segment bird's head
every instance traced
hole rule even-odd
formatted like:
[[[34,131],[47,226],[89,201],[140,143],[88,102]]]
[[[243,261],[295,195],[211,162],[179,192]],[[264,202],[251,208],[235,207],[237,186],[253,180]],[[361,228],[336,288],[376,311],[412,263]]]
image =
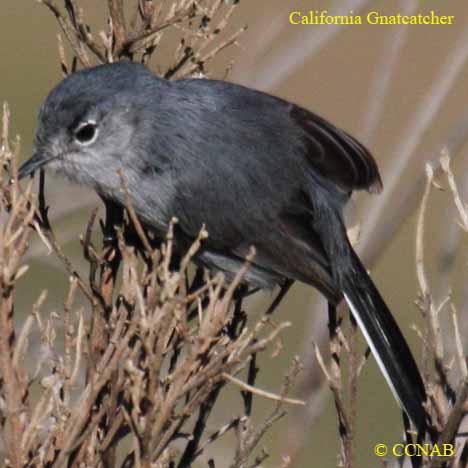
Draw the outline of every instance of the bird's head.
[[[22,178],[42,167],[47,167],[73,181],[97,188],[102,184],[109,188],[119,183],[117,172],[123,165],[123,158],[127,158],[126,164],[131,163],[133,136],[141,118],[140,108],[144,102],[145,89],[149,86],[154,86],[156,77],[143,66],[131,63],[121,63],[84,70],[69,76],[53,89],[40,108],[34,142],[33,156],[20,167],[18,177]]]

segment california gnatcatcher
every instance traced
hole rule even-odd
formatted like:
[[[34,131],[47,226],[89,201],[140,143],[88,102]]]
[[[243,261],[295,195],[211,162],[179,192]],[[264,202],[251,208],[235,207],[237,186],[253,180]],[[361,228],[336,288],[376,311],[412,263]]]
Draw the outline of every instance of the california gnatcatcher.
[[[170,82],[156,76],[142,65],[127,62],[104,65],[78,72],[66,78],[51,92],[40,109],[32,158],[21,166],[18,176],[23,177],[45,166],[75,182],[92,188],[104,199],[121,205],[125,203],[119,169],[124,174],[133,206],[141,221],[158,236],[165,236],[172,216],[178,218],[178,236],[186,241],[196,237],[203,224],[209,233],[195,259],[199,264],[232,277],[243,264],[251,246],[255,246],[256,254],[244,279],[249,284],[260,287],[272,287],[294,279],[315,286],[333,306],[345,298],[397,400],[420,432],[426,431],[426,418],[423,403],[426,399],[424,384],[410,350],[395,321],[347,238],[342,211],[353,190],[363,188],[375,193],[381,189],[381,181],[376,163],[367,150],[351,136],[311,112],[276,97],[227,82],[203,79],[188,79]]]

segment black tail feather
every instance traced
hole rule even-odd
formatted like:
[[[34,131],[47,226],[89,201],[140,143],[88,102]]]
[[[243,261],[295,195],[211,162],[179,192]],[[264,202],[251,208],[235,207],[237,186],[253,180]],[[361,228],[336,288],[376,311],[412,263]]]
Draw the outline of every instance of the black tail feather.
[[[424,384],[416,363],[405,339],[392,315],[364,267],[351,247],[351,271],[343,274],[341,280],[345,299],[368,342],[373,354],[395,397],[406,412],[417,429],[422,434],[427,431],[426,414],[423,405],[426,399],[426,394]]]

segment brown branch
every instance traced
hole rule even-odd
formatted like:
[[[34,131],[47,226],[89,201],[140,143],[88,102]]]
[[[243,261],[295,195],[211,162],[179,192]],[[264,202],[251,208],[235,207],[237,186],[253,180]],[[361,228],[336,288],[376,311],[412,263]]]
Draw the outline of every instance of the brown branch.
[[[128,39],[127,35],[123,4],[123,0],[108,0],[108,7],[114,35],[114,52],[117,57],[119,57],[126,52],[125,45]]]
[[[39,195],[38,200],[39,202],[36,220],[39,224],[42,233],[47,240],[49,245],[57,256],[61,261],[69,275],[75,278],[81,291],[91,303],[94,303],[93,294],[81,278],[77,270],[69,259],[64,253],[57,241],[48,217],[48,207],[45,198],[45,176],[43,171],[41,170],[40,174]]]
[[[87,56],[80,46],[79,41],[76,40],[76,32],[74,27],[69,18],[63,16],[61,12],[53,0],[40,0],[40,2],[47,6],[54,15],[73,51],[80,62],[83,66],[88,67],[91,65]]]
[[[456,402],[451,412],[447,422],[437,441],[437,445],[444,448],[444,444],[452,444],[457,434],[462,420],[466,413],[466,403],[468,399],[468,381],[466,380],[462,382],[462,383],[458,392]],[[440,468],[447,461],[446,459],[442,460],[436,458],[430,463],[429,468]]]
[[[13,351],[15,344],[15,334],[13,322],[13,291],[6,285],[0,285],[2,296],[2,300],[0,304],[0,373],[2,381],[2,392],[5,398],[5,407],[3,410],[3,416],[6,420],[4,438],[6,455],[9,461],[14,468],[19,468],[24,466],[25,458],[21,445],[21,440],[24,429],[24,420],[23,415],[26,409],[23,403],[23,399],[25,395],[25,390],[20,371],[13,365]],[[3,277],[0,281],[3,282]]]
[[[148,46],[152,39],[152,37],[168,28],[188,19],[192,19],[195,18],[195,10],[192,5],[189,8],[178,13],[166,21],[155,25],[148,29],[144,29],[140,31],[129,34],[126,40],[121,44],[121,52],[135,53],[143,49]]]

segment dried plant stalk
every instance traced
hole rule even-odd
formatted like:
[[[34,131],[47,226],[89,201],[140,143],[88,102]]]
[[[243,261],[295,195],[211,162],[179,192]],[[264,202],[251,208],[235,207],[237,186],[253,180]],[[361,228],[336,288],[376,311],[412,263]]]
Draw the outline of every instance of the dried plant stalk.
[[[288,396],[292,380],[297,373],[298,363],[294,362],[283,389],[278,393],[257,389],[251,371],[246,384],[237,376],[252,363],[255,356],[272,346],[289,323],[274,324],[267,316],[250,325],[242,309],[242,296],[235,297],[248,263],[232,284],[225,284],[223,276],[207,277],[203,287],[192,287],[188,265],[206,236],[203,231],[177,269],[172,268],[173,241],[172,224],[165,243],[160,250],[153,250],[130,205],[125,208],[128,215],[116,232],[118,245],[105,246],[102,255],[91,244],[91,233],[96,213],[93,213],[82,242],[85,260],[89,263],[90,274],[88,283],[80,277],[57,243],[47,216],[47,208],[42,185],[37,206],[29,182],[23,191],[15,178],[17,154],[9,150],[8,133],[9,114],[5,108],[1,153],[0,214],[3,221],[0,228],[0,290],[2,297],[0,312],[0,370],[1,432],[4,440],[5,464],[13,467],[40,466],[189,466],[206,455],[221,436],[207,435],[207,421],[216,404],[221,389],[233,382],[242,388],[238,417],[224,426],[223,433],[237,428],[241,422],[250,428],[248,433],[237,433],[243,451],[232,454],[233,458],[248,464],[265,432],[284,414],[285,405],[303,403]],[[64,303],[62,314],[48,314],[41,312],[47,295],[42,294],[16,337],[14,322],[15,285],[28,279],[22,260],[27,250],[29,236],[37,228],[49,242],[53,253],[63,261],[65,274],[70,273],[69,290],[63,292]],[[275,409],[272,416],[256,427],[251,420],[252,395],[275,400]],[[36,369],[29,373],[25,365],[36,351],[29,344],[32,333],[40,335],[41,350]],[[125,241],[131,227],[141,234],[142,246],[135,247]],[[91,322],[84,318],[83,308],[75,305],[79,296],[92,315]],[[101,318],[100,333],[96,331],[96,316]],[[33,398],[29,391],[32,386],[40,390]],[[119,263],[112,263],[115,253],[119,255]],[[122,280],[117,282],[117,269],[121,272]]]

